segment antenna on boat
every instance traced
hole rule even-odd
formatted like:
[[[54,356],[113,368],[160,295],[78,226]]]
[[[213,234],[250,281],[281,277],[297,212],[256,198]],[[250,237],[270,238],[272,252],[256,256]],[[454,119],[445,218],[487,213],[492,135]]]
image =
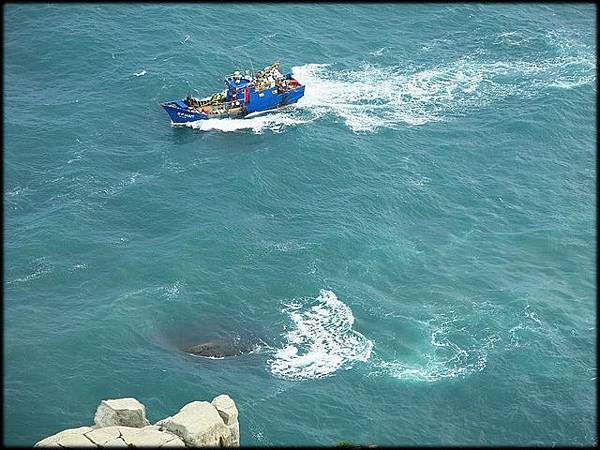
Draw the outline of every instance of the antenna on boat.
[[[254,79],[254,72],[252,62],[253,61],[249,58],[250,63],[251,67],[251,71],[252,79]]]

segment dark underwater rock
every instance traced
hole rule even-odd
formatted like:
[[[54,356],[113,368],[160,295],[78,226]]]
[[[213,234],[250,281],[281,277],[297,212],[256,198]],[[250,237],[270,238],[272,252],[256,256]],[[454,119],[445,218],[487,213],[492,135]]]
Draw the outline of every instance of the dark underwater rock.
[[[215,340],[213,341],[203,343],[189,347],[184,350],[188,353],[200,356],[216,358],[222,358],[230,356],[238,356],[253,350],[247,346],[242,345],[238,342],[232,342]]]

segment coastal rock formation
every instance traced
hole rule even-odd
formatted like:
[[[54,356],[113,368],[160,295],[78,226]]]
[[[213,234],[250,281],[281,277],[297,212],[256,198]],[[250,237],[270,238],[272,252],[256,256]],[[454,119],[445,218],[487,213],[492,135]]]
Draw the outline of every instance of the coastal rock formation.
[[[123,426],[110,426],[102,428],[81,427],[64,431],[44,439],[35,444],[35,447],[164,447],[184,447],[187,445],[177,436],[170,433],[161,431],[154,426],[150,426],[142,428],[138,428]]]
[[[97,409],[94,419],[95,424],[100,427],[106,427],[116,425],[122,425],[139,428],[150,425],[149,421],[145,418],[145,409],[144,405],[134,398],[124,398],[113,400],[102,400]]]
[[[178,436],[191,446],[223,446],[230,441],[230,433],[219,413],[211,403],[207,402],[195,401],[186,405],[174,416],[164,419],[158,423],[162,430],[166,430]]]
[[[88,426],[84,426],[82,427],[64,430],[56,434],[42,440],[35,444],[35,446],[50,446],[54,447],[61,446],[71,447],[88,446],[94,446],[90,441],[83,436],[87,432],[93,431],[93,428]]]
[[[230,434],[230,441],[225,443],[225,446],[239,445],[239,432],[238,411],[234,401],[227,395],[222,395],[215,397],[211,402],[218,412],[226,426],[228,427]]]
[[[202,401],[194,401],[184,406],[173,416],[160,420],[154,425],[150,425],[145,416],[145,406],[135,399],[129,398],[102,401],[98,407],[94,419],[95,425],[63,430],[36,443],[34,447],[162,447],[239,446],[239,431],[238,412],[234,401],[227,395],[219,395],[210,402]]]

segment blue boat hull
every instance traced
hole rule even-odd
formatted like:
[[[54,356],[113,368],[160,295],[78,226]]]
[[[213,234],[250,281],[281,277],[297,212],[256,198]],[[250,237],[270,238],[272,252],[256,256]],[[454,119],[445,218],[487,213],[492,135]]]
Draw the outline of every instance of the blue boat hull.
[[[172,125],[180,125],[201,120],[231,118],[242,118],[252,113],[275,110],[296,103],[304,94],[305,86],[301,85],[296,88],[279,94],[276,89],[268,89],[261,91],[252,91],[248,97],[248,101],[244,103],[241,107],[226,109],[219,113],[206,113],[195,111],[186,104],[183,99],[160,103],[161,105],[169,115]]]

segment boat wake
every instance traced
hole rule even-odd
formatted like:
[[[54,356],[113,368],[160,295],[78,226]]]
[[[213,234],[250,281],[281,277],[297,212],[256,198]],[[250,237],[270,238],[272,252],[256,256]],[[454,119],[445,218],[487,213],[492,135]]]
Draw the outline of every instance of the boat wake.
[[[481,108],[493,102],[513,96],[529,97],[537,95],[545,89],[560,88],[568,89],[595,82],[595,57],[587,55],[563,55],[540,61],[499,61],[483,62],[468,56],[454,62],[415,72],[399,67],[379,67],[367,64],[358,69],[335,71],[327,64],[310,64],[293,67],[294,77],[306,85],[305,96],[299,100],[298,106],[309,110],[318,116],[328,114],[341,119],[353,132],[373,132],[380,128],[395,128],[408,125],[414,126],[446,120],[463,115],[476,108]]]
[[[283,132],[285,128],[296,125],[305,123],[309,121],[296,115],[284,112],[278,112],[276,113],[268,113],[252,117],[240,119],[214,119],[202,120],[186,123],[187,126],[196,130],[205,131],[217,130],[224,132],[234,132],[238,131],[249,130],[257,134],[261,134],[265,131],[270,131],[276,133]]]
[[[324,116],[340,120],[355,133],[374,132],[382,128],[394,128],[423,125],[452,119],[510,97],[531,98],[553,89],[571,89],[584,85],[594,85],[596,78],[596,57],[591,48],[556,31],[544,37],[552,51],[531,59],[499,59],[483,47],[466,56],[431,67],[416,68],[411,61],[405,65],[389,65],[365,63],[356,68],[338,70],[330,64],[308,64],[292,67],[293,76],[305,87],[305,95],[296,103],[297,108],[245,119],[217,119],[190,123],[190,127],[201,130],[218,130],[227,132],[245,130],[261,133],[266,130],[280,132],[289,127],[313,121]],[[374,53],[379,56],[391,53],[386,47]],[[500,44],[510,46],[514,44],[503,36]]]
[[[371,354],[373,343],[361,334],[353,329],[354,317],[349,307],[337,298],[334,292],[322,289],[318,297],[297,299],[282,310],[291,318],[291,328],[284,336],[284,345],[276,351],[273,357],[268,362],[271,373],[286,378],[298,380],[320,378],[330,375],[340,368],[349,368],[354,361],[367,361]]]

